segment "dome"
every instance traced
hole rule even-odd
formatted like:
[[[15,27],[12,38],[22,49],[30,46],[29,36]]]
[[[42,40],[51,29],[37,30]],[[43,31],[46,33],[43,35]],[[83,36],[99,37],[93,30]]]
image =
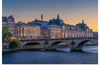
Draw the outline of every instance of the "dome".
[[[89,28],[84,22],[84,20],[81,21],[83,22],[75,25],[79,27],[81,27],[79,28],[85,29],[85,30]]]
[[[12,20],[10,21],[14,21],[14,17],[11,15],[7,18],[10,19]]]
[[[59,14],[56,19],[53,19],[49,20],[48,25],[56,25],[63,26],[64,23],[63,20],[62,21],[59,17]]]
[[[5,16],[6,17],[2,16],[2,22],[7,22],[7,17]]]

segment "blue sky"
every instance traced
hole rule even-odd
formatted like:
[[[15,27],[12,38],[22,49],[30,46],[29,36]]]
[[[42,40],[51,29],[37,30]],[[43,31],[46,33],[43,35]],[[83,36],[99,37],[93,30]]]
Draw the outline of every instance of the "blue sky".
[[[97,24],[98,26],[98,0],[2,0],[2,8],[3,16],[7,16],[12,15],[15,17],[15,21],[18,22],[18,21],[29,22],[35,19],[40,19],[40,15],[43,14],[44,18],[44,20],[48,21],[49,20],[53,18],[56,18],[57,14],[59,14],[61,19],[63,19],[65,23],[72,24],[74,25],[80,22],[81,22],[82,18],[83,19],[85,20],[85,24],[86,22],[90,28],[94,29],[96,32],[98,28]]]

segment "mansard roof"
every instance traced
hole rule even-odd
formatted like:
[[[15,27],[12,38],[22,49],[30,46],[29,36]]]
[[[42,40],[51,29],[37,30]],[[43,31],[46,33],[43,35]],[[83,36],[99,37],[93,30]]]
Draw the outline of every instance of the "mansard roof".
[[[28,26],[37,26],[32,24],[21,22],[21,21],[17,23],[14,24],[17,26],[25,26],[23,25]]]
[[[13,15],[11,15],[7,18],[10,19],[13,23],[14,19]]]
[[[43,21],[35,19],[34,21],[30,22],[28,22],[28,24],[32,25],[30,24],[35,25],[39,25],[40,26],[45,23],[45,24],[49,23],[47,21]]]
[[[65,24],[65,26],[70,27],[79,28],[81,28],[75,25]]]
[[[6,16],[2,16],[2,22],[7,22],[7,17]]]
[[[89,28],[84,22],[84,20],[82,20],[82,23],[79,23],[75,25],[83,29],[88,29]]]
[[[32,21],[33,23],[36,22],[43,22],[48,23],[48,21],[43,21],[35,19],[36,20]]]
[[[62,19],[59,18],[59,14],[56,19],[53,19],[49,20],[48,25],[56,25],[63,26],[64,23]]]
[[[17,26],[26,25],[26,23],[24,23],[20,21],[20,22],[14,24]]]

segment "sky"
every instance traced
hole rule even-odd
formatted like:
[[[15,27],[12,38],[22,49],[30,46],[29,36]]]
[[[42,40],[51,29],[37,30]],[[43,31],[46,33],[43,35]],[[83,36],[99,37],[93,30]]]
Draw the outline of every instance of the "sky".
[[[77,23],[81,23],[82,20],[84,20],[84,21],[89,27],[89,28],[93,29],[94,32],[98,32],[98,0],[2,0],[2,16],[6,16],[13,15],[15,19],[15,22],[20,22],[18,21],[26,22],[24,23],[30,22],[36,19],[40,19],[39,20],[41,19],[41,14],[43,14],[43,20],[48,21],[51,19],[56,18],[58,13],[60,15],[60,19],[61,19],[67,24],[76,25]]]

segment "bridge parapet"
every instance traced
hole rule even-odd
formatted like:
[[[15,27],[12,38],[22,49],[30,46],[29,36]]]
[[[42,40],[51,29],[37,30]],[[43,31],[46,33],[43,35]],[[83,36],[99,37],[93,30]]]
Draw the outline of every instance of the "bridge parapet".
[[[41,41],[45,40],[43,41],[48,40],[46,41],[55,40],[74,40],[79,39],[77,40],[84,39],[98,39],[96,38],[58,38],[54,39],[53,38],[49,39],[27,39],[23,40],[25,39],[19,41]]]
[[[30,43],[30,42],[34,44],[36,42],[36,43],[39,43],[43,48],[48,48],[49,47],[50,48],[51,45],[53,45],[56,42],[60,41],[61,42],[65,43],[65,45],[68,45],[71,48],[73,47],[75,49],[82,41],[86,41],[86,40],[92,40],[92,41],[95,40],[94,38],[88,38],[88,39],[87,38],[31,39],[30,40],[20,40],[22,42],[22,46],[24,46],[25,44]],[[57,47],[58,44],[55,45],[55,49]],[[72,44],[71,43],[74,42],[74,45],[72,46]],[[54,46],[51,47],[54,48]],[[97,39],[96,39],[97,40]],[[86,42],[85,42],[86,43]]]

